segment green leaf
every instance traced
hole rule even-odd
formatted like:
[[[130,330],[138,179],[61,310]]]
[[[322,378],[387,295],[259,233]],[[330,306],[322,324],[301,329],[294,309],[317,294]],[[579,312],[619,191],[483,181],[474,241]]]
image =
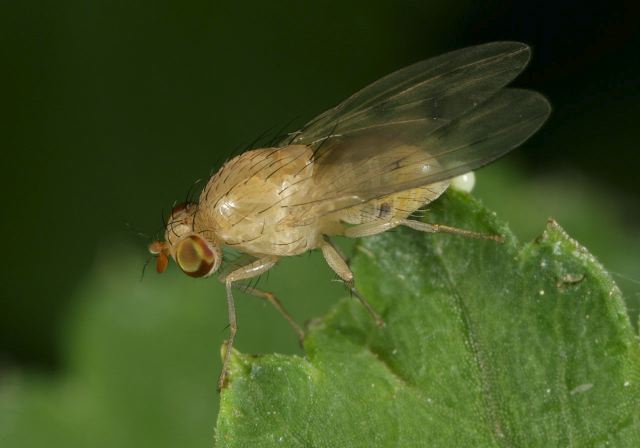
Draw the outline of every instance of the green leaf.
[[[638,446],[638,348],[616,288],[601,268],[553,225],[542,240],[520,249],[511,236],[504,245],[447,235],[428,235],[403,230],[364,240],[353,261],[360,288],[388,322],[384,330],[377,329],[356,301],[347,300],[334,307],[327,317],[311,324],[304,356],[270,355],[258,358],[236,354],[231,386],[223,392],[217,438],[219,446],[478,446],[593,445]],[[127,248],[111,242],[77,292],[79,305],[64,325],[65,337],[61,342],[62,368],[54,374],[25,373],[0,367],[0,447],[211,447],[219,397],[214,388],[220,367],[218,347],[227,334],[224,290],[215,280],[196,281],[172,269],[161,277],[148,273],[143,283],[138,280],[143,261]],[[298,321],[323,314],[344,292],[317,253],[285,260],[258,286],[276,292]],[[236,298],[240,327],[236,348],[251,353],[301,353],[290,329],[267,303],[238,294]],[[429,215],[431,221],[510,234],[499,221],[466,196],[452,192],[433,205]],[[620,233],[623,229],[605,226],[608,233]],[[591,221],[586,214],[578,221]]]
[[[305,342],[306,357],[273,354],[258,357],[233,352],[229,387],[222,393],[216,440],[219,447],[274,446],[306,447],[491,446],[640,446],[640,349],[618,288],[594,258],[554,222],[549,222],[542,236],[530,244],[520,245],[504,224],[470,197],[453,191],[433,205],[429,221],[486,232],[499,232],[507,237],[504,244],[446,235],[428,235],[405,229],[368,238],[358,245],[352,265],[360,289],[388,324],[378,329],[355,300],[343,300],[326,317],[311,323]]]
[[[591,180],[564,172],[548,173],[542,176],[522,178],[523,174],[508,164],[499,162],[482,170],[474,195],[482,198],[485,204],[500,215],[520,239],[529,240],[540,234],[541,220],[552,215],[570,235],[587,246],[615,279],[623,294],[632,323],[636,323],[640,309],[640,256],[640,232],[630,229],[629,207],[620,194],[607,194],[605,187]]]

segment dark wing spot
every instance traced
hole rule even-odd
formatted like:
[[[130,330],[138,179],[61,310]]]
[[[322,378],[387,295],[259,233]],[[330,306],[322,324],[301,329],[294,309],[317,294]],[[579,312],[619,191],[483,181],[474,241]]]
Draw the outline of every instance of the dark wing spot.
[[[383,203],[379,205],[378,210],[377,217],[383,219],[389,216],[392,210],[391,204],[387,202],[383,202]]]

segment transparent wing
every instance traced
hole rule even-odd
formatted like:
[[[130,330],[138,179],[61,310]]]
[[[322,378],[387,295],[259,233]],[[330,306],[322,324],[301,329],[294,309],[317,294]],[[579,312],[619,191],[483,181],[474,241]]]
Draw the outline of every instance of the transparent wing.
[[[530,57],[529,47],[523,43],[513,42],[494,42],[455,51],[423,61],[397,71],[373,83],[309,122],[302,129],[280,143],[282,145],[295,144],[316,144],[333,135],[347,136],[352,133],[387,126],[391,123],[419,122],[424,136],[481,104],[516,77],[526,65]]]
[[[432,132],[426,132],[421,120],[403,121],[391,120],[386,124],[381,123],[373,128],[360,129],[325,140],[318,151],[314,175],[316,190],[302,197],[293,197],[291,203],[300,222],[304,223],[305,219],[326,214],[390,194],[442,181],[480,167],[496,159],[519,145],[539,129],[550,113],[550,105],[543,96],[535,92],[518,89],[502,89],[480,105]]]

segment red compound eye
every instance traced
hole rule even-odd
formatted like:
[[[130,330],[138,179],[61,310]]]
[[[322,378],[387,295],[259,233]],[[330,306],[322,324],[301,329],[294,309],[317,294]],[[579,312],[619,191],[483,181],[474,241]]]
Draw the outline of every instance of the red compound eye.
[[[209,243],[202,238],[196,235],[191,235],[178,242],[176,249],[176,261],[179,267],[188,275],[194,277],[203,277],[209,275],[217,270],[219,266],[219,254],[211,247]]]

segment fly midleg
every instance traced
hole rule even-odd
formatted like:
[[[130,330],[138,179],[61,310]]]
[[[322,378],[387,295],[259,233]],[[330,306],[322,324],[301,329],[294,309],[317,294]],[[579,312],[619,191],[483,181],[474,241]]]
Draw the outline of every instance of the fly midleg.
[[[231,286],[246,293],[265,300],[275,307],[280,314],[284,317],[296,333],[301,344],[302,344],[304,337],[304,332],[300,326],[295,321],[274,294],[257,288],[245,285],[234,284]]]
[[[222,390],[225,384],[229,361],[237,329],[237,324],[234,301],[232,293],[232,288],[234,282],[255,277],[265,272],[275,265],[277,261],[277,257],[265,257],[252,262],[233,271],[226,276],[224,280],[228,305],[229,325],[229,339],[226,341],[221,372],[218,383],[218,390]]]
[[[332,242],[327,236],[324,236],[321,248],[324,258],[333,271],[339,276],[348,287],[353,294],[360,302],[379,326],[384,326],[384,321],[368,302],[357,290],[354,285],[354,276],[347,263]]]

